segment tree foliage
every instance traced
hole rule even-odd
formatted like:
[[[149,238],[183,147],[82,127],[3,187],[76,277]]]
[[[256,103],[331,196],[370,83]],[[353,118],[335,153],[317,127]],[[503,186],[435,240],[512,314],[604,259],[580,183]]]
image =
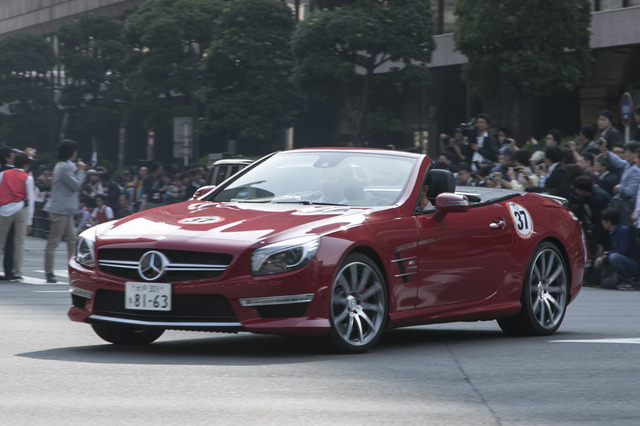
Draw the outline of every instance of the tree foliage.
[[[57,33],[59,44],[59,58],[64,66],[66,82],[61,92],[60,103],[70,112],[79,128],[95,136],[109,127],[121,121],[128,95],[123,86],[123,71],[124,61],[128,51],[123,34],[123,23],[113,18],[100,15],[87,14],[81,16],[75,21],[62,26]]]
[[[221,9],[222,1],[210,0],[147,0],[127,19],[125,30],[126,37],[133,50],[128,62],[129,70],[127,82],[133,93],[133,101],[136,106],[150,115],[146,123],[149,128],[163,128],[170,124],[172,117],[191,114],[186,112],[189,98],[193,91],[193,74],[206,46],[210,45],[212,34],[212,24]],[[175,104],[181,100],[183,104]]]
[[[469,59],[463,66],[463,78],[470,83],[473,92],[482,97],[487,98],[506,90],[519,95],[545,96],[556,92],[573,90],[587,82],[591,59],[589,47],[590,0],[459,0],[455,10],[458,20],[454,37],[456,48]]]
[[[55,57],[53,49],[50,43],[41,37],[33,35],[10,35],[0,40],[0,106],[8,107],[9,114],[3,117],[3,139],[15,146],[32,144],[35,137],[41,130],[46,128],[53,99],[50,74],[55,64]]]
[[[311,96],[321,97],[325,102],[345,108],[353,144],[362,145],[364,119],[369,111],[371,91],[376,87],[396,88],[398,92],[409,87],[424,87],[429,81],[429,74],[426,65],[430,60],[434,45],[432,37],[432,14],[429,0],[353,0],[340,2],[326,0],[320,3],[324,8],[299,24],[293,39],[294,52],[297,62],[294,73],[296,83],[302,92]]]
[[[266,142],[276,140],[281,129],[291,125],[300,105],[295,88],[291,81],[291,71],[293,64],[290,41],[295,25],[295,20],[290,9],[284,4],[271,0],[230,0],[216,21],[213,30],[214,37],[204,60],[204,81],[207,89],[202,92],[206,105],[206,118],[209,129],[241,143],[259,143],[267,150]]]

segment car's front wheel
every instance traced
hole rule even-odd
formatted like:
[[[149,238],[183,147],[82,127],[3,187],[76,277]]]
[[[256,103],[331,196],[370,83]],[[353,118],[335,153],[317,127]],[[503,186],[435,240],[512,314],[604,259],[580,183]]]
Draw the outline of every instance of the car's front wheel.
[[[99,337],[108,342],[118,345],[146,345],[151,343],[160,337],[164,333],[164,329],[160,328],[142,328],[128,327],[119,325],[107,324],[91,324],[94,331]]]
[[[506,333],[514,335],[549,335],[555,333],[562,322],[565,314],[568,301],[568,270],[564,259],[557,246],[549,242],[544,242],[538,246],[532,257],[528,267],[523,285],[521,296],[522,309],[517,316],[498,320],[498,324]]]
[[[329,337],[337,349],[342,352],[356,353],[365,351],[375,344],[380,337],[384,329],[388,307],[388,301],[386,287],[384,278],[376,264],[367,256],[360,254],[349,254],[341,265],[333,281],[329,311],[329,318],[331,326]]]

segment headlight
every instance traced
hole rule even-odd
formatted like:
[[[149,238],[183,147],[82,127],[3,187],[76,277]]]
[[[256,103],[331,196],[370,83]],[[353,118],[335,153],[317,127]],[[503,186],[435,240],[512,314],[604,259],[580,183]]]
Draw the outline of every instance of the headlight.
[[[94,246],[96,231],[94,228],[91,228],[86,230],[79,235],[75,253],[75,258],[76,262],[88,268],[95,268],[94,250]]]
[[[307,264],[315,255],[319,247],[320,241],[320,237],[316,236],[305,236],[275,243],[255,250],[251,256],[251,270],[253,275],[265,275],[281,273],[301,268]]]

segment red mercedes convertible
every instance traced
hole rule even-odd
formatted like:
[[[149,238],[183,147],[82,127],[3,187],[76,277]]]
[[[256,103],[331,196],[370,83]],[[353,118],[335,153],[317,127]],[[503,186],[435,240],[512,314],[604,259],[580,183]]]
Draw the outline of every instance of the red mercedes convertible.
[[[142,212],[88,229],[80,235],[76,253],[69,266],[72,306],[67,314],[71,320],[89,323],[100,338],[115,344],[133,345],[153,343],[166,329],[208,331],[315,335],[326,339],[340,352],[362,352],[372,347],[386,329],[413,325],[458,321],[496,320],[505,333],[516,335],[550,335],[559,328],[568,306],[580,291],[586,255],[585,238],[580,223],[561,198],[501,189],[456,186],[452,173],[432,168],[434,163],[425,155],[388,150],[321,148],[277,152],[257,161],[214,188],[203,189],[195,199]]]

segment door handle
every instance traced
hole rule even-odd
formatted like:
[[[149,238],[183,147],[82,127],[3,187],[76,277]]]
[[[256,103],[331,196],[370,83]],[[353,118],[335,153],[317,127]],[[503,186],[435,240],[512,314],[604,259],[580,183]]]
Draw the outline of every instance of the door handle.
[[[500,218],[501,219],[496,219],[489,225],[490,229],[504,229],[506,226],[506,222],[504,219]]]

